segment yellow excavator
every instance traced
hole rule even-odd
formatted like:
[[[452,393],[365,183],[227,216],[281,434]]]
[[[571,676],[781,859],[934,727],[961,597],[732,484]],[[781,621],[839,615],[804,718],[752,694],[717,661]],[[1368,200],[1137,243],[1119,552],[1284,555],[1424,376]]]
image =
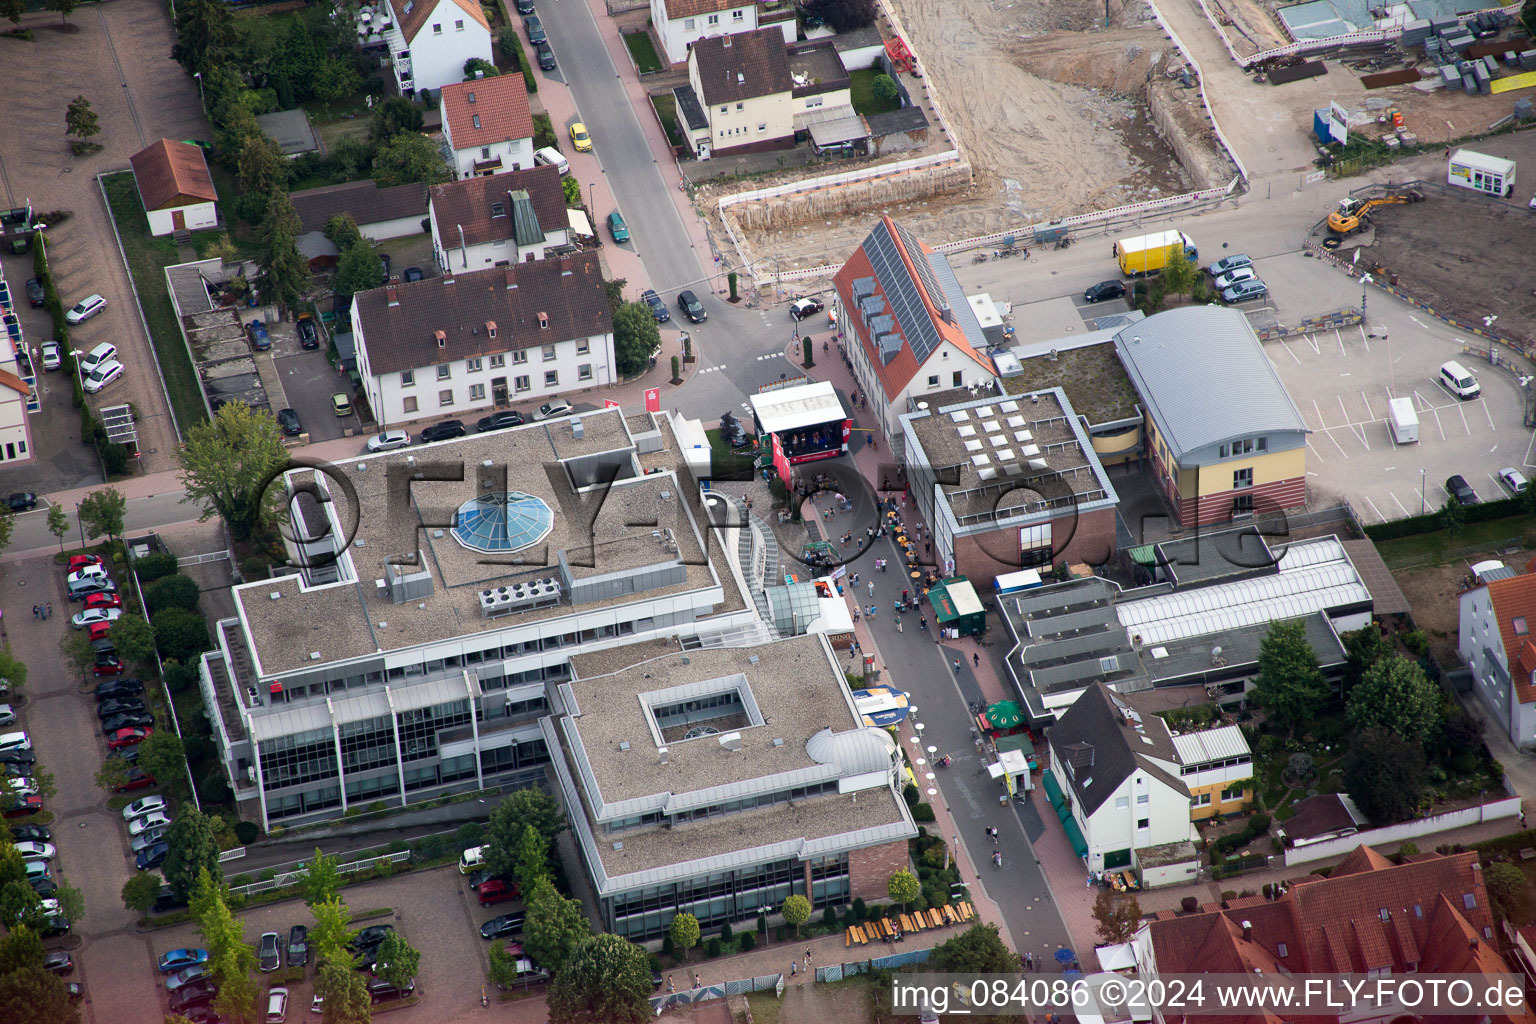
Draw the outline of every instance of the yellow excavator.
[[[1370,211],[1380,206],[1421,202],[1426,197],[1416,190],[1406,190],[1402,192],[1363,200],[1355,197],[1348,197],[1340,201],[1338,210],[1328,215],[1327,228],[1332,235],[1342,238],[1360,230],[1368,224]]]

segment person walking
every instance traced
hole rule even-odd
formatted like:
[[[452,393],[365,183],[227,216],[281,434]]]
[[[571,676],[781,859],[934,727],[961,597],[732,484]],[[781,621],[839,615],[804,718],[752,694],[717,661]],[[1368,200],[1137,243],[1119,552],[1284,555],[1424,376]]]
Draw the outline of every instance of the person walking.
[[[694,978],[694,988],[697,989],[702,987],[701,979],[701,975],[699,973],[695,973]]]
[[[674,976],[670,973],[668,976],[668,993],[670,994],[675,992]]]
[[[895,618],[895,623],[898,633],[902,633],[904,632],[902,619],[898,614]]]
[[[791,964],[791,978],[796,977],[798,973],[798,962],[792,959]]]
[[[867,587],[869,596],[873,598],[875,591],[875,585],[874,581],[869,581]]]
[[[973,667],[979,667],[980,658],[978,652],[973,652]]]
[[[40,606],[34,605],[32,608],[35,622],[40,619]]]
[[[959,658],[954,658],[952,662],[955,673],[958,674],[962,668],[962,664]]]
[[[812,958],[811,950],[808,946],[805,951],[804,960],[805,966],[808,971],[811,968]]]

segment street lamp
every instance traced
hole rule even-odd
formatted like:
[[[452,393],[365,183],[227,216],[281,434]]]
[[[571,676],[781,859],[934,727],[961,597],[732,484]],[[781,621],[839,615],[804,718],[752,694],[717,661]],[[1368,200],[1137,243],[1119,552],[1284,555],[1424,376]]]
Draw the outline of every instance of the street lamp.
[[[595,218],[595,181],[589,184],[589,209]],[[594,222],[593,228],[596,232],[596,226]]]
[[[1361,319],[1363,324],[1366,316],[1367,286],[1374,280],[1370,274],[1366,273],[1361,276],[1360,281],[1362,288]]]
[[[1421,516],[1427,512],[1426,489],[1426,471],[1424,467],[1421,467]]]
[[[193,76],[197,81],[199,89],[200,103],[206,117],[206,106],[204,92],[202,72],[198,71]]]

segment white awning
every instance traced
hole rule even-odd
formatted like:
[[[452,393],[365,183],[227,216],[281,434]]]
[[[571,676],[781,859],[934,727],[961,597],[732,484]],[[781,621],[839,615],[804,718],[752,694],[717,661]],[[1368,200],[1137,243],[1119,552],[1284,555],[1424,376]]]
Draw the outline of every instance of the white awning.
[[[798,387],[766,392],[750,396],[750,401],[759,426],[765,432],[774,433],[814,426],[847,418],[847,414],[836,394],[832,384],[828,382],[818,382]]]
[[[568,212],[569,223],[571,232],[576,235],[590,237],[595,237],[595,233],[584,211],[571,208]]]

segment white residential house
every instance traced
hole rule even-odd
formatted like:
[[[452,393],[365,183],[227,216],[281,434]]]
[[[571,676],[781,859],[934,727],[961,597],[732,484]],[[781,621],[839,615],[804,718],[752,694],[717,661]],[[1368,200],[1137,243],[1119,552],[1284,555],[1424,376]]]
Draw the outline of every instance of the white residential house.
[[[149,222],[151,234],[157,236],[216,227],[218,222],[217,194],[201,148],[187,143],[161,139],[130,157],[131,168]]]
[[[395,282],[353,297],[352,316],[361,384],[381,428],[397,427],[419,420],[479,414],[518,403],[525,411],[554,396],[616,381],[611,315],[596,253],[581,253],[482,271],[447,275],[409,283]]]
[[[760,9],[758,4],[741,0],[650,0],[651,21],[662,48],[664,59],[675,65],[687,61],[689,49],[699,39],[754,31],[761,27],[773,27],[786,43],[793,43],[798,35],[794,4],[777,4],[774,10]]]
[[[1530,561],[1522,574],[1491,579],[1460,593],[1458,652],[1472,672],[1474,691],[1515,745],[1523,748],[1536,742],[1536,639],[1531,631],[1536,627],[1536,560]]]
[[[387,45],[389,60],[400,92],[408,96],[423,90],[436,90],[464,80],[464,64],[474,57],[493,63],[493,50],[490,26],[477,0],[384,0],[388,11],[371,16],[368,27],[378,33]],[[385,19],[383,25],[378,24],[380,15]]]
[[[24,348],[25,342],[8,331],[0,334],[0,466],[8,466],[31,461],[34,457],[30,432],[29,399],[33,390],[33,384],[29,383],[31,360],[24,364],[17,357],[18,346]]]
[[[1041,782],[1078,854],[1085,858],[1089,871],[1141,870],[1145,884],[1193,881],[1197,853],[1193,841],[1199,837],[1191,820],[1192,795],[1181,774],[1180,754],[1163,719],[1141,711],[1101,682],[1094,682],[1048,730],[1050,775]],[[1142,862],[1144,853],[1158,849],[1157,865]],[[1171,858],[1164,847],[1176,848]]]
[[[552,166],[542,165],[508,173],[463,179],[429,187],[429,218],[437,263],[447,273],[461,273],[526,262],[571,250],[569,220],[559,171]]]
[[[506,75],[443,86],[440,94],[439,105],[444,136],[451,153],[450,161],[459,179],[533,167],[533,122],[526,87],[521,75]]]

